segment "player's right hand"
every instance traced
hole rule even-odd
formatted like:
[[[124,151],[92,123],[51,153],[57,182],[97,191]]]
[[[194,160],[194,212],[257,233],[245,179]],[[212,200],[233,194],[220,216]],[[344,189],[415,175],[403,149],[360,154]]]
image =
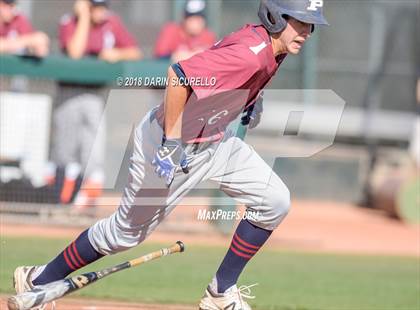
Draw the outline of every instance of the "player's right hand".
[[[82,16],[89,16],[90,12],[90,8],[91,6],[88,0],[76,0],[76,1],[74,5],[74,11],[75,15],[79,17]]]
[[[158,149],[152,162],[152,165],[155,166],[155,171],[159,177],[165,178],[166,184],[169,188],[174,178],[177,167],[181,167],[184,173],[188,173],[188,164],[185,152],[183,148],[181,140],[177,139],[165,139],[162,145]]]

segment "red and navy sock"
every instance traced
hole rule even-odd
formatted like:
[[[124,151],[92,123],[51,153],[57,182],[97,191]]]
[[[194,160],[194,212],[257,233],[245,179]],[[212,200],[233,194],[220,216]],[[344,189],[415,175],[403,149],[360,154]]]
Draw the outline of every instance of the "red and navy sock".
[[[242,220],[238,226],[232,240],[230,248],[227,253],[216,274],[218,293],[224,293],[225,291],[236,283],[243,269],[250,259],[254,256],[269,237],[273,231],[266,230],[255,226],[246,220]]]
[[[91,244],[88,238],[88,230],[86,230],[61,253],[53,260],[45,266],[44,270],[33,280],[33,285],[41,285],[63,279],[72,272],[81,268],[99,259],[104,256],[96,251]]]

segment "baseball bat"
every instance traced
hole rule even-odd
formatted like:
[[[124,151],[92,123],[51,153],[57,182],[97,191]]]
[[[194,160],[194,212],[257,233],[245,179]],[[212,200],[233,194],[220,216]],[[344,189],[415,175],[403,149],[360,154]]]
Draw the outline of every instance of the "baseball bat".
[[[49,283],[45,285],[36,286],[34,289],[8,298],[8,310],[27,310],[40,305],[53,301],[73,292],[81,289],[111,274],[133,267],[140,265],[147,262],[167,255],[184,251],[185,247],[181,241],[177,241],[174,245],[168,248],[163,248],[159,250],[126,262],[94,272],[90,272],[65,279]]]

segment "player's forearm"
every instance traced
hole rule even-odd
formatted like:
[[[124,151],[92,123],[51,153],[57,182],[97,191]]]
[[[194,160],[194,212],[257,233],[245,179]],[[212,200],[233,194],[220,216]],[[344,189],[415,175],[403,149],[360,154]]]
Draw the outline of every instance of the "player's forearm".
[[[116,49],[118,56],[118,61],[133,61],[140,60],[143,56],[142,52],[141,51],[138,47],[130,47],[128,48],[120,48]]]
[[[90,26],[90,18],[88,14],[79,16],[77,24],[76,29],[72,37],[69,41],[66,48],[67,49],[67,53],[70,58],[76,59],[80,59],[84,54],[87,45],[88,37]]]
[[[5,38],[0,38],[0,53],[16,53],[25,48],[26,48],[26,40],[27,39],[18,37],[18,38],[11,39]]]
[[[186,103],[190,93],[190,89],[186,86],[178,85],[178,83],[172,83],[177,77],[171,66],[168,71],[168,81],[170,81],[166,89],[165,96],[165,132],[166,138],[171,139],[177,139],[181,138],[182,126],[182,114]]]

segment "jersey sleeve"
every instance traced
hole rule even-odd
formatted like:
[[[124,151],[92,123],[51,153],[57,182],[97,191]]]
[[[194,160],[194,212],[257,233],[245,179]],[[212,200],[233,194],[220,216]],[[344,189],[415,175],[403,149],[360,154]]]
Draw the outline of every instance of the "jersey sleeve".
[[[21,35],[29,34],[34,32],[34,30],[31,23],[30,23],[29,19],[22,15],[19,16],[18,27],[18,33]]]
[[[115,47],[118,48],[123,48],[138,47],[138,43],[134,37],[128,30],[119,17],[115,16],[114,17],[113,28],[115,37],[116,39],[116,43]]]
[[[159,34],[155,44],[154,51],[154,56],[157,58],[162,58],[171,57],[172,53],[175,51],[177,42],[176,42],[178,35],[177,26],[173,23],[168,23],[162,28]]]
[[[59,26],[59,43],[61,50],[65,52],[67,48],[67,45],[73,35],[75,31],[75,23],[72,22],[72,17],[68,15],[66,15],[61,18]]]
[[[258,71],[259,67],[258,57],[246,46],[241,44],[234,44],[225,47],[210,49],[195,55],[190,58],[179,63],[183,70],[188,80],[189,85],[191,86],[198,99],[202,99],[223,92],[242,88],[253,76]]]

